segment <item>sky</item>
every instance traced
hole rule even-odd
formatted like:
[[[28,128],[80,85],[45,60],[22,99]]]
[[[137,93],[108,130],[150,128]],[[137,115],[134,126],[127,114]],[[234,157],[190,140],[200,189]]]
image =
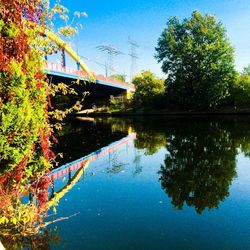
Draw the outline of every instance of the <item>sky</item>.
[[[136,50],[138,57],[136,64],[136,71],[150,70],[160,77],[165,77],[161,70],[161,65],[157,63],[154,56],[158,38],[166,26],[166,22],[170,17],[177,16],[181,19],[189,17],[194,10],[198,10],[203,14],[210,14],[215,15],[216,19],[222,22],[227,31],[228,36],[235,49],[235,62],[236,68],[239,72],[250,63],[250,0],[150,0],[86,0],[82,1],[76,0],[61,0],[61,4],[68,8],[71,14],[75,11],[83,11],[87,13],[88,17],[79,20],[83,26],[78,35],[72,39],[72,45],[74,49],[78,51],[81,56],[85,57],[85,61],[91,70],[99,74],[105,74],[105,67],[97,63],[106,64],[108,57],[106,53],[98,50],[96,47],[100,45],[112,45],[124,54],[115,56],[113,65],[116,72],[109,72],[126,74],[128,80],[131,74],[131,58],[128,54],[130,53],[130,46],[128,42],[129,36],[131,40],[136,41],[139,46]],[[68,66],[73,66],[73,62],[67,57]]]

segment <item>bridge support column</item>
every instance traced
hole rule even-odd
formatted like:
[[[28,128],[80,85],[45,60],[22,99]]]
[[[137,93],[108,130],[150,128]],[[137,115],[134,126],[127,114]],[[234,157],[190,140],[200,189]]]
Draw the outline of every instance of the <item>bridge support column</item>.
[[[66,60],[65,53],[65,49],[62,49],[62,54],[61,52],[62,58],[62,66],[65,67],[66,67]]]
[[[79,72],[80,68],[80,63],[79,62],[75,63],[77,64],[77,69]]]
[[[126,98],[127,100],[131,100],[132,98],[132,92],[130,90],[126,90]]]

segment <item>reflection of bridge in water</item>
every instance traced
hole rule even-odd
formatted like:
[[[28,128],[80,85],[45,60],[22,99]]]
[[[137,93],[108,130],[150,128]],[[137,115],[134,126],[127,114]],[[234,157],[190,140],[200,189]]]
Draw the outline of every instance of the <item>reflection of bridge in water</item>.
[[[65,192],[66,193],[72,188],[81,177],[83,174],[86,168],[88,167],[89,163],[106,155],[110,153],[127,144],[135,139],[136,135],[135,133],[132,133],[120,140],[98,150],[88,155],[81,158],[70,163],[68,163],[52,171],[50,175],[51,180],[53,184],[50,201],[52,204],[55,200],[58,201],[64,196]],[[68,180],[65,186],[62,187],[59,191],[55,191],[55,181],[57,180],[64,179],[67,175],[68,179]]]

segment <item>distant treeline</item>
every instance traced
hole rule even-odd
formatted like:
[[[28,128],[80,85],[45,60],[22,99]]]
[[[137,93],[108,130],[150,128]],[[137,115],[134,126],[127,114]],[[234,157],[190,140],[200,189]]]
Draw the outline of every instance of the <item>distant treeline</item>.
[[[198,11],[194,11],[189,19],[185,19],[181,22],[177,17],[172,18],[167,21],[167,26],[162,33],[158,41],[155,58],[162,64],[162,70],[166,75],[166,79],[159,79],[154,74],[149,71],[143,72],[135,77],[133,81],[136,87],[136,92],[133,99],[132,107],[136,109],[161,109],[175,108],[179,110],[212,110],[225,107],[238,108],[245,108],[250,107],[250,65],[241,72],[235,71],[234,56],[234,50],[227,37],[225,28],[216,20],[214,16],[206,15],[202,16]]]

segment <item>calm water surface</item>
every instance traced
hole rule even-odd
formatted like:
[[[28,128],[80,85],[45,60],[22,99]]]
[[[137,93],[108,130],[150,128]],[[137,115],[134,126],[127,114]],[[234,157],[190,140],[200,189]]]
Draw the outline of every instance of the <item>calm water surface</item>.
[[[57,208],[58,213],[57,217],[74,216],[67,220],[52,224],[50,228],[54,230],[55,226],[59,239],[57,244],[50,242],[50,249],[120,249],[250,249],[250,120],[245,118],[239,119],[228,118],[206,119],[199,118],[193,119],[175,119],[151,118],[132,119],[127,118],[117,119],[111,118],[68,122],[59,138],[59,144],[55,150],[64,154],[64,158],[60,163],[63,168],[53,171],[61,174],[54,182],[54,189],[50,192],[58,192],[68,185],[69,191],[63,195]],[[88,166],[83,173],[78,172],[77,164],[88,161]],[[63,174],[61,170],[71,165],[76,166],[71,172]],[[74,164],[64,165],[77,160]],[[76,183],[71,182],[77,179]]]

